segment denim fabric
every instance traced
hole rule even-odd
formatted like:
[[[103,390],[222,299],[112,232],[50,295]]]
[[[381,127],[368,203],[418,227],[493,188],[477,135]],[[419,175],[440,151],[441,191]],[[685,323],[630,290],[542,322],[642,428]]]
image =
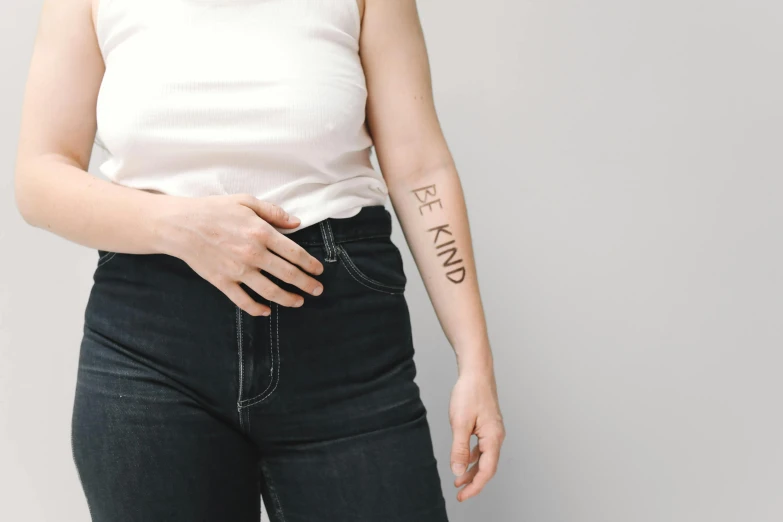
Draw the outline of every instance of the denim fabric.
[[[72,454],[94,522],[258,522],[262,497],[272,522],[444,522],[447,517],[424,405],[416,383],[410,318],[405,296],[406,277],[400,252],[391,240],[392,215],[382,206],[366,206],[353,218],[325,220],[288,235],[324,264],[322,296],[312,296],[266,273],[278,285],[305,296],[305,305],[293,309],[270,302],[243,285],[250,296],[273,307],[269,317],[248,315],[180,259],[163,254],[139,255],[100,251],[86,312],[72,420]]]

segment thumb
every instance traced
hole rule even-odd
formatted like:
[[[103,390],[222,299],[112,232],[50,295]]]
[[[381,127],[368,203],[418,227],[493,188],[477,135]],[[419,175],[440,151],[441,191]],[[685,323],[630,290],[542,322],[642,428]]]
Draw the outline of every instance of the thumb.
[[[473,430],[473,423],[463,420],[452,422],[453,440],[450,462],[452,472],[457,476],[464,474],[470,461],[470,440]]]
[[[295,227],[300,224],[300,220],[296,216],[291,216],[281,207],[268,201],[263,200],[251,195],[242,199],[241,203],[250,208],[260,217],[273,226],[286,227]]]

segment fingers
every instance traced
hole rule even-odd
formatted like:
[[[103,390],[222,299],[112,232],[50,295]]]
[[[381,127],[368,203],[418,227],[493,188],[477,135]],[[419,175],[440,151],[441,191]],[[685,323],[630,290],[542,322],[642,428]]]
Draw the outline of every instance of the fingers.
[[[320,295],[324,289],[321,283],[307,274],[303,270],[317,275],[323,273],[324,268],[321,262],[312,255],[303,247],[274,228],[276,226],[300,225],[299,219],[290,215],[282,208],[272,203],[247,194],[240,194],[236,196],[238,202],[254,211],[262,220],[248,232],[248,242],[240,253],[242,261],[246,265],[263,269],[268,273],[313,295]],[[264,276],[257,270],[248,270],[246,266],[241,268],[241,281],[261,295],[284,306],[301,306],[303,298],[295,293],[284,290]]]
[[[266,264],[264,268],[265,271],[277,277],[283,281],[291,284],[313,295],[320,295],[323,290],[323,286],[319,281],[303,272],[299,267],[291,263],[272,253],[268,253],[265,259]]]
[[[308,272],[318,275],[322,273],[324,268],[320,261],[306,251],[303,247],[281,233],[273,229],[267,235],[265,241],[266,247],[282,258],[300,267]]]
[[[470,447],[470,438],[473,432],[474,423],[464,419],[456,419],[452,421],[453,441],[450,460],[452,472],[457,476],[463,475],[467,469],[470,459],[471,454]]]
[[[323,264],[302,246],[274,228],[270,222],[259,221],[258,224],[245,232],[247,241],[242,250],[242,261],[249,265],[255,266],[273,273],[269,268],[276,266],[280,269],[280,265],[272,265],[276,261],[272,258],[281,258],[309,272],[317,275],[322,273],[324,269]],[[296,278],[295,272],[290,272],[289,279]],[[269,256],[269,251],[274,252],[277,256]],[[314,288],[317,282],[308,283]]]
[[[304,298],[298,294],[284,290],[279,286],[266,277],[259,270],[249,270],[245,275],[242,282],[259,294],[265,298],[288,307],[298,307],[304,305]]]
[[[499,456],[499,452],[494,450],[490,450],[482,452],[477,465],[473,467],[478,468],[478,470],[470,483],[458,492],[457,499],[461,502],[478,494],[486,484],[494,475],[496,471]]]
[[[271,312],[270,307],[263,304],[259,303],[252,298],[243,290],[239,284],[234,282],[223,285],[217,287],[237,306],[252,316],[268,316]]]
[[[461,502],[478,494],[496,473],[499,459],[500,448],[504,437],[504,433],[501,427],[492,430],[479,440],[480,455],[477,463],[470,471],[477,469],[469,483],[461,490],[457,493],[457,499]]]
[[[478,471],[478,466],[474,465],[475,466],[470,467],[467,472],[460,476],[455,479],[454,483],[455,487],[460,487],[472,481]],[[475,445],[471,451],[470,463],[472,464],[478,461],[480,455],[479,446]]]
[[[281,207],[270,202],[265,201],[248,194],[240,194],[236,196],[240,203],[250,208],[260,217],[272,225],[283,227],[295,227],[300,224],[300,220],[296,216],[291,216]]]

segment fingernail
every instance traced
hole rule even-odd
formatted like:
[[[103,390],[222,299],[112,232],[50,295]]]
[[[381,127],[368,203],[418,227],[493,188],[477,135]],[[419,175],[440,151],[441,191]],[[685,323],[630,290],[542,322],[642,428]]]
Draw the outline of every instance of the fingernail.
[[[314,289],[312,293],[313,295],[317,296],[321,294],[323,290],[323,287],[319,286]]]
[[[294,305],[295,307],[299,307],[303,305],[304,304],[304,300],[305,299],[301,298],[300,299],[296,301]]]
[[[465,464],[455,462],[454,464],[453,462],[451,468],[453,473],[457,476],[461,476],[465,472],[466,468]]]

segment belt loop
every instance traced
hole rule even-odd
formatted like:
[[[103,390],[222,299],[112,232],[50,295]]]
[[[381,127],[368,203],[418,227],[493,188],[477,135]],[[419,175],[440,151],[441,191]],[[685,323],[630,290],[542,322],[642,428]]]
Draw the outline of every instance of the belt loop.
[[[326,218],[319,223],[326,253],[324,260],[328,262],[336,262],[337,260],[336,253],[337,255],[334,237],[330,224],[327,221],[331,218]]]

